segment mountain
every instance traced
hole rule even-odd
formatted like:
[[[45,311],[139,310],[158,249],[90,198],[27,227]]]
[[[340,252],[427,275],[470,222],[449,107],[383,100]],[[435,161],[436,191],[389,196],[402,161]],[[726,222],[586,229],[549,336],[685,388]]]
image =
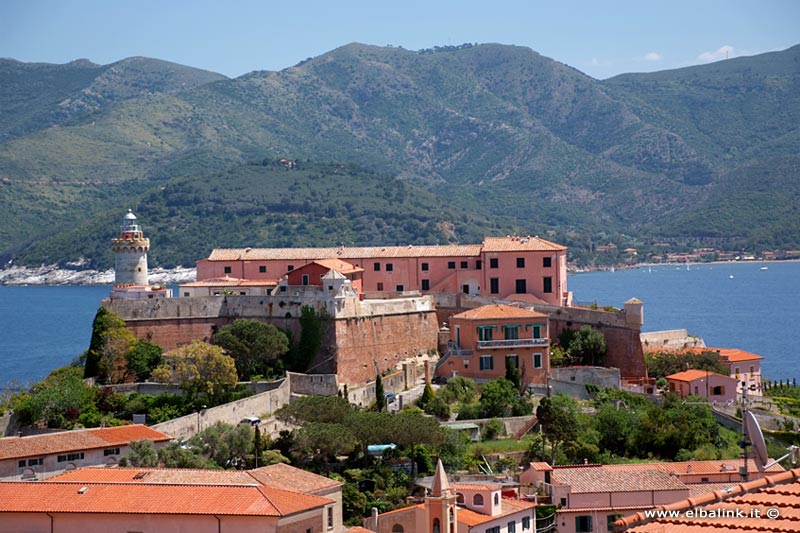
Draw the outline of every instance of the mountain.
[[[590,262],[592,245],[612,242],[644,248],[658,241],[688,246],[709,239],[724,247],[800,247],[798,152],[800,45],[781,52],[650,74],[626,74],[602,82],[524,47],[487,44],[418,50],[350,44],[278,72],[257,71],[235,79],[148,59],[134,58],[104,67],[81,61],[59,66],[0,62],[0,93],[28,103],[9,106],[0,149],[0,202],[9,206],[0,219],[0,257],[30,263],[88,259],[99,267],[110,263],[106,245],[120,212],[129,206],[142,214],[143,225],[154,230],[154,253],[164,265],[189,264],[217,245],[322,245],[334,243],[387,244],[477,241],[483,233],[541,234],[569,245],[580,259]],[[367,204],[385,192],[397,202]],[[40,95],[32,88],[45,77],[49,89]],[[284,158],[301,164],[290,170],[278,162]],[[197,225],[202,228],[203,241],[196,240]]]

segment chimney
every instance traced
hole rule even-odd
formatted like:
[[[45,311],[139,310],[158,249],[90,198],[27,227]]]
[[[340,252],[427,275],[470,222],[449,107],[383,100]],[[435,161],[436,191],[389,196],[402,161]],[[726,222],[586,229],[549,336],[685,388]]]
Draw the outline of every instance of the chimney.
[[[378,510],[376,507],[372,507],[371,512],[371,516],[369,521],[370,523],[368,529],[377,533],[378,529]]]

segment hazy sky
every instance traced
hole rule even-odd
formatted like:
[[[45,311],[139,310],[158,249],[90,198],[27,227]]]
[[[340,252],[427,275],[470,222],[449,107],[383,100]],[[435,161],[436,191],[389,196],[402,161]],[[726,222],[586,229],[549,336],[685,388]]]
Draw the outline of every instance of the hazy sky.
[[[681,67],[720,59],[784,49],[800,42],[800,0],[709,1],[699,0],[626,1],[604,0],[583,1],[487,0],[306,1],[202,0],[0,0],[0,56],[31,62],[64,63],[82,57],[104,65],[129,56],[147,56],[211,70],[233,77],[255,70],[279,70],[351,42],[400,46],[414,50],[438,45],[494,42],[526,46],[599,79],[625,72],[639,72]]]

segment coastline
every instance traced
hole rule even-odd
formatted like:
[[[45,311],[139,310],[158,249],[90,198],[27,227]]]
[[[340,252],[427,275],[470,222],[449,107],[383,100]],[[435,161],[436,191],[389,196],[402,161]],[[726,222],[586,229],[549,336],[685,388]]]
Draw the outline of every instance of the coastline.
[[[765,259],[743,260],[722,260],[708,261],[686,262],[647,262],[632,264],[624,264],[609,266],[597,266],[577,268],[568,266],[568,274],[574,274],[617,270],[636,269],[646,267],[681,267],[698,265],[720,265],[743,264],[765,264],[798,263],[800,259],[791,258],[793,259]]]
[[[77,270],[61,268],[54,264],[35,267],[12,266],[0,270],[0,285],[15,286],[53,286],[74,285],[78,286],[97,285],[113,285],[115,274],[113,269],[100,271],[96,270]],[[154,268],[149,270],[148,279],[151,284],[177,284],[196,280],[196,269],[180,266],[172,269]]]

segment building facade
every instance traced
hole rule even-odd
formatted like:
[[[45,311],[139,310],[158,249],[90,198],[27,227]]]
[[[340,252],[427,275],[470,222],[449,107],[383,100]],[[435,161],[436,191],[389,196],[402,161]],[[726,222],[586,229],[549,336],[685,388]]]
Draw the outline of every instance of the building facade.
[[[691,369],[685,371],[666,376],[670,390],[676,393],[682,398],[689,396],[698,396],[706,398],[711,402],[724,402],[735,401],[737,392],[737,379],[728,376],[704,370]]]
[[[559,305],[569,305],[570,299],[567,287],[566,247],[535,237],[486,237],[482,244],[468,245],[360,247],[253,249],[215,249],[208,258],[197,262],[197,281],[218,278],[226,275],[247,279],[278,278],[313,261],[339,259],[362,270],[362,291],[368,297],[378,297],[411,291],[426,293],[461,293]]]
[[[458,375],[482,381],[505,376],[507,366],[513,366],[520,371],[522,385],[546,384],[549,367],[549,323],[547,315],[511,305],[495,304],[480,307],[451,316],[449,325],[450,339],[447,351],[437,364],[436,375],[447,378]]]

